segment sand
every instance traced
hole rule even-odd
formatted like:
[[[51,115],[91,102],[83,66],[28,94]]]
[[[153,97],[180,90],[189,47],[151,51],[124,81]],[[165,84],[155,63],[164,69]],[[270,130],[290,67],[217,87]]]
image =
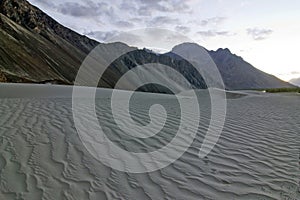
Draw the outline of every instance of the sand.
[[[207,127],[207,121],[209,117],[209,102],[203,99],[201,125],[195,140],[190,148],[177,161],[165,168],[154,172],[137,174],[121,172],[107,167],[93,157],[82,144],[76,131],[72,115],[72,88],[67,86],[4,84],[0,84],[0,199],[56,199],[178,199],[185,200],[196,199],[300,199],[300,96],[295,94],[275,94],[255,93],[244,91],[240,93],[234,92],[227,95],[228,100],[227,117],[221,137],[212,152],[204,159],[199,159],[198,153]],[[99,89],[96,102],[96,109],[99,114],[100,121],[111,130],[111,140],[120,145],[133,151],[144,151],[148,148],[159,148],[167,143],[170,135],[161,135],[150,141],[143,142],[136,140],[129,140],[120,135],[119,131],[114,131],[113,123],[107,120],[105,113],[109,101],[105,96],[110,90]],[[155,101],[171,107],[176,103],[171,95],[162,95],[142,93],[137,95],[132,113],[136,120],[147,118],[146,106]],[[170,112],[170,120],[175,126],[178,119],[177,112]],[[204,91],[199,91],[200,98],[208,94]]]

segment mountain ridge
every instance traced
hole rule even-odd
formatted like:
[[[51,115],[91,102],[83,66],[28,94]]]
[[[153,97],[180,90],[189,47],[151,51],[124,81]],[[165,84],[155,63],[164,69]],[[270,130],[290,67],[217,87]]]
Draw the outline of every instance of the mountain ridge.
[[[71,44],[77,47],[85,53],[89,53],[93,48],[100,43],[83,35],[81,35],[70,29],[62,25],[35,6],[30,4],[27,0],[0,0],[0,13],[6,16],[16,23],[34,31],[35,32],[42,35],[50,40],[54,39],[50,37],[54,34],[48,34],[51,32],[59,36],[67,41]]]
[[[290,80],[289,82],[295,85],[300,87],[300,76],[299,78],[295,78]]]
[[[131,48],[124,44],[102,44],[85,36],[81,35],[70,29],[63,26],[42,11],[25,0],[0,0],[0,81],[5,82],[25,82],[42,83],[73,84],[79,68],[86,57],[94,48],[99,46],[104,51],[112,51],[119,48]],[[215,51],[207,51],[219,69],[227,89],[250,89],[282,87],[291,87],[293,86],[259,70],[243,60],[242,58],[231,53],[229,49],[226,48]],[[132,52],[122,57],[123,60],[116,60],[107,71],[106,76],[101,79],[98,86],[112,88],[118,78],[135,66],[147,63],[155,63],[160,62],[175,69],[185,76],[192,84],[185,89],[200,88],[206,88],[206,85],[201,75],[196,73],[192,68],[188,62],[184,61],[178,57],[173,57],[171,52],[164,54],[158,54],[150,52],[147,50],[138,50],[132,47]],[[156,92],[160,92],[160,88],[152,86],[144,89],[145,91]],[[165,72],[157,73],[158,76],[173,76]],[[125,85],[123,89],[128,89]],[[138,77],[139,81],[143,81]]]
[[[229,49],[219,49],[216,51],[209,51],[210,56],[212,57],[222,75],[224,83],[228,88],[241,89],[258,89],[273,88],[290,87],[294,87],[286,82],[277,78],[274,75],[268,74],[256,68],[241,57],[237,55],[231,53]]]

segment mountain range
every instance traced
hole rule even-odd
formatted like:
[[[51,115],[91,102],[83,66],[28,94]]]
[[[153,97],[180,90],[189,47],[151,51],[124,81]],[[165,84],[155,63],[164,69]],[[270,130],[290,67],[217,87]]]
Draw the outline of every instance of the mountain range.
[[[0,82],[44,83],[66,84],[70,85],[74,84],[74,81],[79,68],[86,57],[95,47],[104,52],[112,53],[120,49],[128,49],[129,52],[115,60],[110,65],[99,82],[98,86],[101,87],[113,88],[117,82],[125,73],[139,65],[150,63],[157,63],[169,66],[177,71],[181,74],[191,83],[187,85],[181,82],[176,86],[177,90],[196,88],[206,88],[207,85],[203,78],[192,66],[188,61],[178,56],[174,56],[173,50],[184,50],[187,55],[191,49],[196,48],[200,52],[204,49],[211,57],[219,70],[227,89],[254,89],[271,88],[294,87],[294,86],[271,75],[263,72],[257,69],[237,55],[231,53],[229,49],[219,49],[216,51],[209,51],[196,44],[186,43],[176,46],[171,52],[164,54],[157,54],[146,49],[139,49],[120,43],[103,44],[75,32],[63,26],[42,11],[25,0],[0,0]],[[119,86],[122,89],[132,89],[132,85],[142,82],[146,79],[150,80],[154,78],[163,80],[166,75],[172,79],[178,79],[170,71],[152,70],[148,70],[140,73],[147,74],[147,77],[137,75],[134,83],[130,83]],[[163,88],[157,85],[148,85],[140,89],[144,91],[153,92],[165,92]],[[196,63],[202,63],[200,54],[198,60],[196,58]],[[96,67],[106,67],[100,65]],[[209,79],[214,79],[214,77],[209,77]],[[107,59],[104,57],[99,59]]]
[[[291,79],[289,82],[295,85],[300,87],[300,76],[299,78]]]

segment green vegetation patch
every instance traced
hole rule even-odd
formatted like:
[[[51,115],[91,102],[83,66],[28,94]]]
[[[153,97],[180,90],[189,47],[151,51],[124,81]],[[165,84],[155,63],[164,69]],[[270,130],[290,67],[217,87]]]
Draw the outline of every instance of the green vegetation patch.
[[[269,93],[275,93],[290,92],[295,92],[300,93],[300,88],[275,88],[273,89],[266,89],[265,91]]]

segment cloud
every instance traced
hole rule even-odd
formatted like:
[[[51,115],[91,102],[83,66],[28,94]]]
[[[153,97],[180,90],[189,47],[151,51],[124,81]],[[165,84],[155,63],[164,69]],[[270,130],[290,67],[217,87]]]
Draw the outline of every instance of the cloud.
[[[284,76],[289,76],[300,75],[300,71],[293,71],[286,73],[281,73],[277,75]]]
[[[158,16],[152,19],[148,22],[148,26],[152,26],[154,27],[168,25],[174,24],[178,24],[180,23],[179,19],[175,19],[170,17],[164,16]]]
[[[68,2],[60,4],[56,7],[58,12],[60,12],[65,15],[68,15],[76,17],[93,17],[101,15],[107,13],[113,14],[114,12],[113,8],[106,3],[105,2],[95,3],[92,1],[86,1],[86,4],[84,5],[80,4],[76,2]]]
[[[92,23],[96,21],[101,21],[101,31],[110,31],[114,30],[123,31],[130,29],[134,29],[138,27],[166,27],[170,28],[182,23],[182,19],[177,19],[172,13],[178,12],[183,13],[190,12],[191,10],[187,3],[178,2],[178,0],[173,0],[169,1],[163,0],[133,0],[129,2],[124,0],[117,1],[114,3],[110,3],[106,1],[87,0],[85,1],[65,0],[59,1],[58,0],[54,0],[52,7],[51,5],[52,12],[60,13],[67,16],[81,18],[90,19]],[[184,33],[190,32],[188,27],[178,27],[177,31]],[[48,2],[44,0],[41,0],[44,5]],[[95,29],[86,29],[89,31],[95,31]],[[101,38],[105,37],[101,32]],[[73,24],[80,24],[75,22]]]
[[[300,75],[300,71],[292,71],[291,74],[294,75]]]
[[[32,0],[31,2],[35,4],[37,4],[50,8],[48,7],[53,8],[56,6],[53,4],[53,2],[46,0]]]
[[[138,15],[141,16],[151,16],[153,11],[153,9],[151,8],[149,8],[145,6],[141,7],[138,9]]]
[[[129,3],[123,0],[119,7],[120,10],[125,10],[135,14],[135,15],[142,16],[153,16],[154,13],[159,13],[157,12],[166,13],[172,13],[176,12],[183,13],[188,13],[192,11],[191,7],[185,2],[176,0],[133,0]]]
[[[269,29],[253,28],[249,28],[246,30],[248,35],[249,35],[255,40],[263,40],[268,38],[273,32],[273,30]]]
[[[128,21],[118,21],[113,24],[121,28],[133,28],[134,26],[134,24]]]
[[[240,7],[245,7],[250,6],[252,2],[248,0],[243,0],[244,1],[241,1],[240,5],[242,6]]]
[[[199,31],[196,33],[204,37],[208,37],[223,36],[232,36],[236,34],[232,33],[228,32],[230,31],[222,31],[212,30],[209,30],[205,31]]]
[[[114,30],[112,31],[95,31],[85,32],[84,35],[95,38],[96,39],[102,42],[102,41],[106,41],[109,40],[120,33],[119,31]]]
[[[64,15],[68,15],[74,17],[94,17],[99,16],[105,14],[111,15],[114,13],[114,9],[112,6],[105,2],[99,2],[91,0],[87,0],[82,3],[75,2],[71,0],[65,0],[67,1],[61,0],[48,1],[46,0],[30,0],[32,3],[43,7],[56,12],[60,13]]]
[[[144,37],[137,33],[133,32],[126,32],[115,30],[111,31],[97,31],[85,32],[84,35],[94,38],[99,41],[107,43],[118,42],[120,41],[133,46],[138,46],[139,43],[144,43]]]
[[[181,25],[175,27],[175,31],[186,34],[190,32],[191,30],[191,28],[186,26],[179,26]]]
[[[212,17],[214,18],[210,18],[203,20],[200,21],[200,25],[203,26],[209,26],[207,25],[217,26],[223,23],[227,18],[225,17]]]
[[[222,36],[232,36],[233,34],[228,31],[220,30],[218,26],[222,24],[228,18],[219,16],[208,18],[196,21],[197,17],[201,18],[196,11],[195,3],[191,0],[187,1],[173,0],[134,0],[130,1],[120,0],[112,2],[101,0],[87,0],[83,1],[69,0],[53,0],[51,4],[51,13],[59,13],[59,17],[62,18],[61,14],[66,15],[66,19],[64,24],[68,23],[68,27],[78,30],[90,37],[100,41],[105,41],[110,38],[119,33],[125,32],[131,29],[133,30],[145,27],[157,27],[172,29],[180,33],[187,35],[194,35],[200,25],[208,31],[199,31],[197,36],[209,37]],[[46,4],[47,0],[39,0],[40,3]],[[128,36],[131,40],[134,37]],[[39,1],[37,0],[29,0],[32,1]]]
[[[126,10],[127,12],[136,13],[138,10],[138,6],[132,1],[124,1],[118,6],[120,10]]]
[[[171,1],[159,0],[135,0],[136,2],[141,4],[140,9],[145,12],[149,14],[150,12],[150,14],[155,11],[166,12],[183,12],[188,13],[186,12],[191,12],[191,8],[183,1],[169,0]],[[141,12],[140,14],[142,14]]]

